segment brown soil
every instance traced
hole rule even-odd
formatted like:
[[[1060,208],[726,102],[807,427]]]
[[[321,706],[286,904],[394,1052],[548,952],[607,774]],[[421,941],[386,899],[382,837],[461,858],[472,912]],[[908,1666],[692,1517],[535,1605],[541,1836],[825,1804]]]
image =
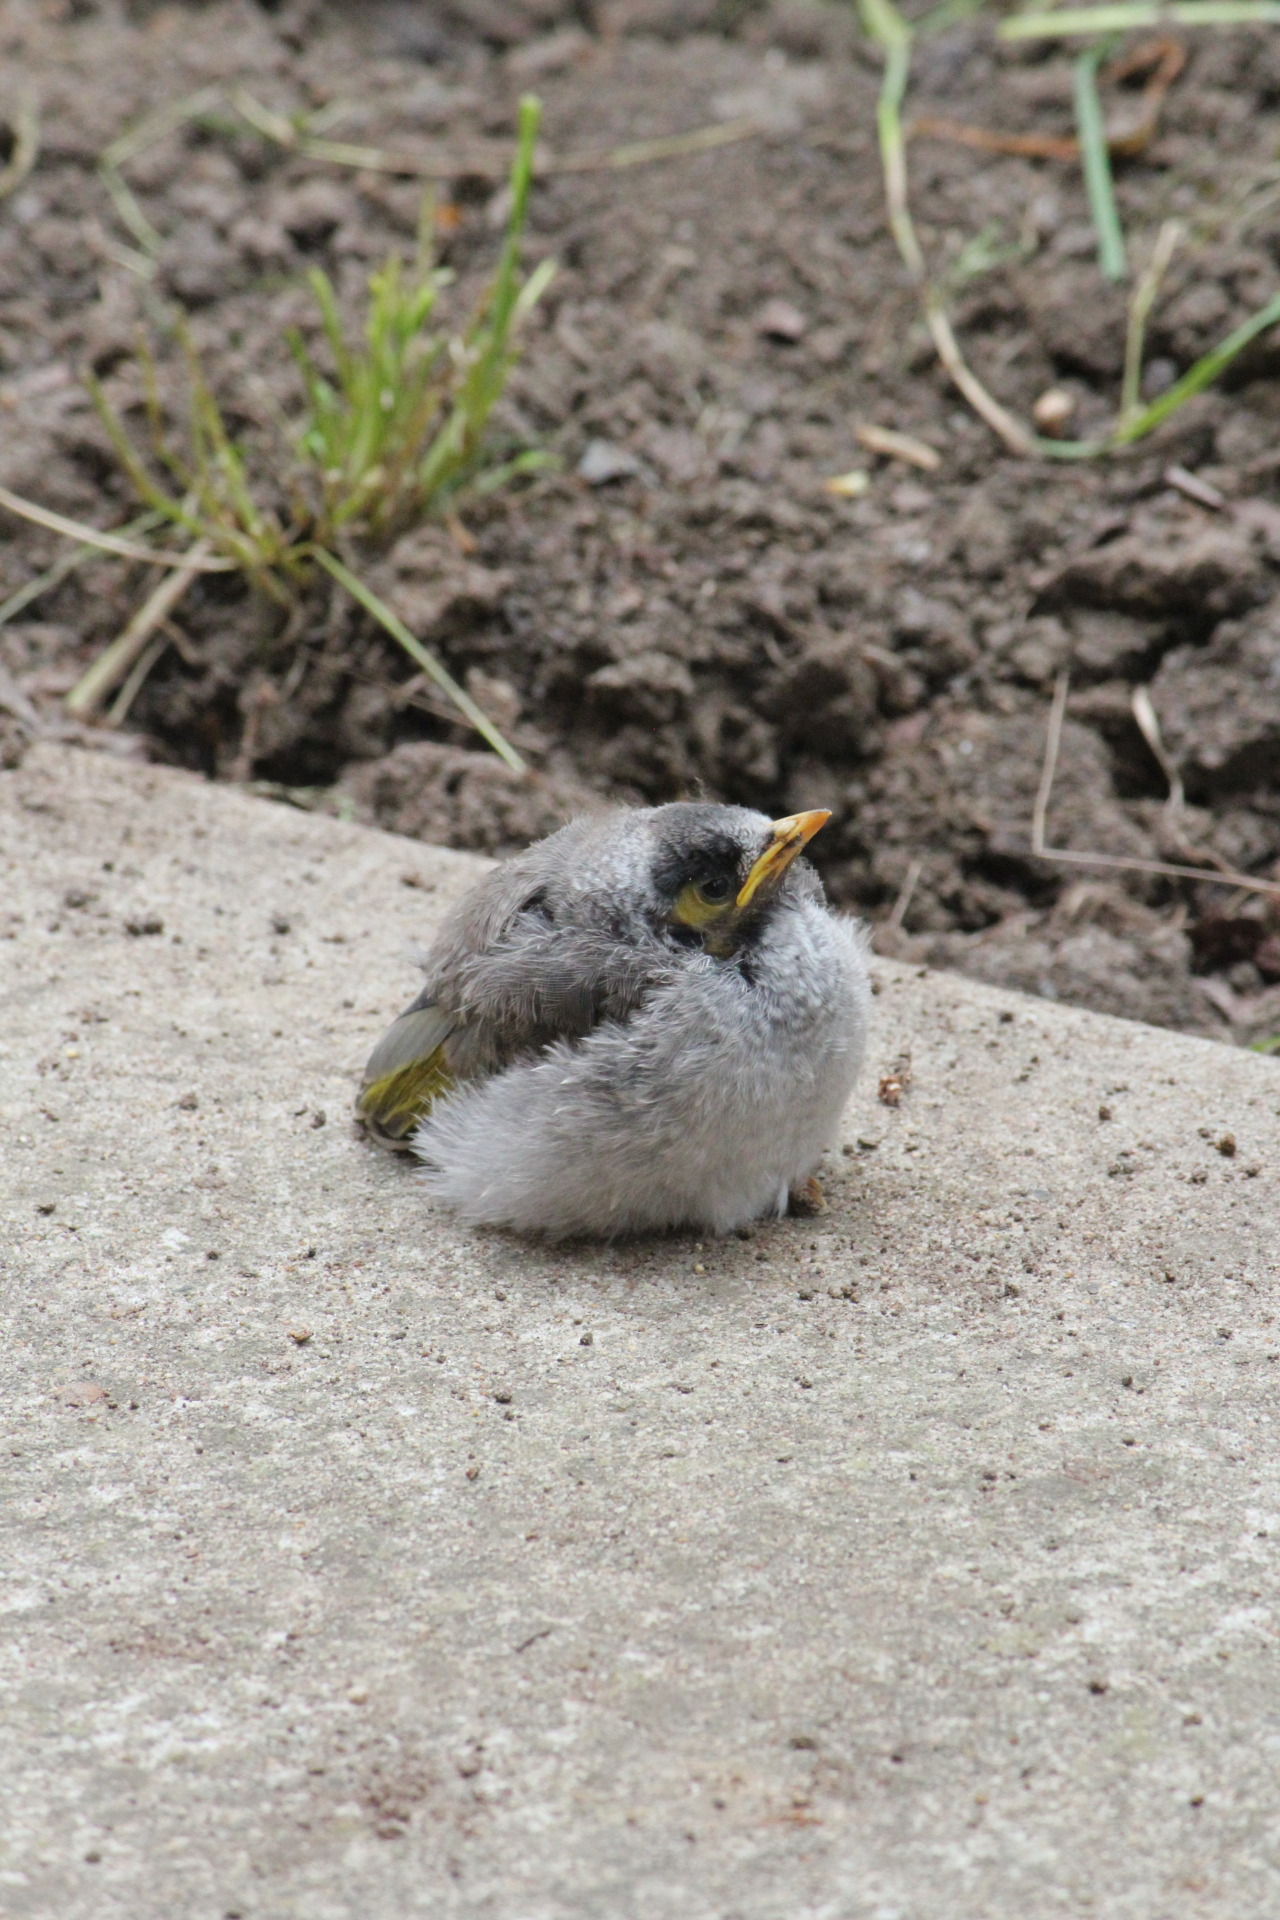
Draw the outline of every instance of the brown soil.
[[[500,153],[521,90],[538,89],[553,154],[577,153],[752,115],[765,131],[712,152],[619,170],[548,174],[535,189],[526,252],[561,262],[504,407],[503,430],[557,450],[563,472],[464,514],[474,553],[437,527],[409,534],[369,575],[423,639],[437,647],[539,770],[531,782],[510,776],[411,675],[410,665],[336,594],[320,596],[287,658],[271,650],[272,618],[237,585],[209,578],[192,590],[116,744],[205,770],[304,789],[395,829],[495,851],[548,828],[594,794],[659,800],[698,790],[778,811],[827,804],[837,816],[815,847],[835,897],[871,915],[890,949],[1099,1008],[1250,1042],[1280,1032],[1279,903],[1165,877],[1061,866],[1031,856],[1029,834],[1055,675],[1069,664],[1073,689],[1049,818],[1050,846],[1280,874],[1280,357],[1265,341],[1153,439],[1106,463],[1064,465],[1009,457],[939,372],[885,226],[873,124],[878,68],[845,10],[793,0],[765,7],[722,0],[455,0],[449,5],[129,7],[91,0],[9,0],[0,110],[33,88],[44,129],[37,169],[0,207],[0,483],[103,526],[137,511],[76,376],[91,362],[120,406],[136,404],[135,327],[181,301],[236,431],[266,448],[297,391],[281,328],[310,318],[300,274],[322,263],[354,307],[369,267],[411,240],[419,199],[414,182],[295,158],[225,118],[172,132],[128,164],[127,179],[163,243],[151,282],[126,264],[132,244],[96,171],[102,148],[143,113],[213,82],[246,86],[273,109],[349,102],[331,137],[392,147]],[[923,137],[912,146],[912,202],[933,262],[955,264],[978,233],[1002,261],[953,285],[952,313],[979,375],[1023,415],[1051,384],[1075,396],[1079,432],[1105,423],[1118,393],[1126,296],[1100,279],[1077,165],[994,155]],[[1139,257],[1170,214],[1189,226],[1151,325],[1146,382],[1153,393],[1275,292],[1280,43],[1272,32],[1188,35],[1189,64],[1165,101],[1158,140],[1118,174],[1120,211]],[[140,574],[95,561],[0,630],[0,751],[13,755],[138,602]],[[1070,134],[1070,58],[1059,49],[1009,50],[972,22],[919,49],[913,110],[1015,132]],[[494,180],[463,160],[441,192],[458,211],[446,248],[461,313],[494,259],[503,206]],[[0,531],[0,599],[46,568],[62,543],[5,515]],[[909,432],[942,455],[931,473],[869,455],[854,436],[861,421]],[[1181,815],[1130,708],[1145,685],[1186,789]],[[868,497],[841,501],[822,482],[861,465],[873,471]],[[1224,498],[1216,511],[1168,483],[1170,466],[1190,470]]]

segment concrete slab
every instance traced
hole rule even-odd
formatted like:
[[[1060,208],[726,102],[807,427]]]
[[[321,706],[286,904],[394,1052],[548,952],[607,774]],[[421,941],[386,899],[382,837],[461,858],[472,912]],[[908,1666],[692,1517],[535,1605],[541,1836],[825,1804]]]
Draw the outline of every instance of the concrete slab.
[[[257,802],[182,776],[46,747],[0,781],[3,1517],[0,1913],[200,1920],[428,1916],[931,1920],[1089,1914],[1127,1920],[1280,1913],[1276,1236],[1280,1167],[1280,1071],[1273,1061],[880,963],[874,1065],[829,1178],[830,1213],[715,1244],[682,1239],[551,1252],[458,1231],[426,1203],[411,1169],[365,1148],[346,1117],[363,1051],[415,986],[404,951],[478,870],[475,861]],[[875,1077],[909,1051],[912,1081],[896,1109],[878,1102]]]

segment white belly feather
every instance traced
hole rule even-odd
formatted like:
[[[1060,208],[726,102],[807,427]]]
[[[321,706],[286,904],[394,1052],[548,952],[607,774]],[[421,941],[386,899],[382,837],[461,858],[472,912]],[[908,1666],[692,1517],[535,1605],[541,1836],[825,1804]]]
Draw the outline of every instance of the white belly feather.
[[[433,1192],[471,1223],[498,1225],[555,1236],[612,1234],[684,1224],[722,1232],[776,1209],[790,1187],[811,1174],[837,1125],[865,1053],[869,990],[862,935],[815,902],[805,902],[777,913],[743,973],[737,966],[696,955],[624,1025],[611,1024],[480,1082],[464,1086],[438,1105],[415,1137]]]

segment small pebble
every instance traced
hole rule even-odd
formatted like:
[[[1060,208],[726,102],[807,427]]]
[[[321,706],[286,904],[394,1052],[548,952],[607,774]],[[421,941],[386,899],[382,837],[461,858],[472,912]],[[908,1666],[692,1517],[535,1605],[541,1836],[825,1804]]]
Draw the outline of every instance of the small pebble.
[[[808,318],[795,305],[776,297],[766,302],[757,313],[754,324],[756,332],[765,337],[789,344],[797,343],[807,330]]]
[[[1041,432],[1053,437],[1060,437],[1065,431],[1076,411],[1076,402],[1073,395],[1061,388],[1050,388],[1042,393],[1033,404],[1032,411],[1033,420]]]
[[[640,462],[634,454],[605,440],[593,439],[588,444],[578,464],[578,476],[592,486],[598,486],[636,475],[640,470]]]

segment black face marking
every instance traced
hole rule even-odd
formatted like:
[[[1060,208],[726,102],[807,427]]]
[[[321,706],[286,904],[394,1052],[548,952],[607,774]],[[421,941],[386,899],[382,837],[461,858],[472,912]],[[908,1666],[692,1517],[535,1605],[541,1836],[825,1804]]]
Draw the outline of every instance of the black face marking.
[[[679,802],[662,810],[663,815],[653,854],[651,873],[657,904],[658,929],[671,944],[687,950],[702,951],[719,960],[729,960],[761,937],[778,901],[777,889],[764,888],[744,911],[737,910],[736,900],[753,865],[769,842],[770,831],[723,807]]]
[[[749,866],[751,856],[736,838],[720,827],[713,827],[693,837],[674,836],[658,849],[653,870],[654,883],[660,896],[673,903],[687,885],[694,885],[708,902],[727,904],[735,896]]]

